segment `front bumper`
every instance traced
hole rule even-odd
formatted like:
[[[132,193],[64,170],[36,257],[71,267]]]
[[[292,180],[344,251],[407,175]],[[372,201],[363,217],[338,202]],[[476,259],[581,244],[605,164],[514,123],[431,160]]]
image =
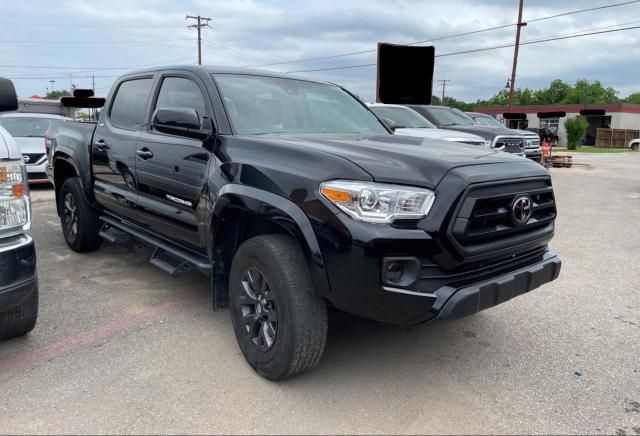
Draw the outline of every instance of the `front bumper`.
[[[446,287],[440,288],[434,292],[435,300],[429,315],[412,320],[408,323],[413,325],[440,320],[464,317],[495,306],[539,287],[558,278],[561,268],[561,261],[555,254],[548,252],[543,261],[479,283],[457,289]]]
[[[540,148],[536,149],[525,149],[525,153],[526,157],[537,162],[539,162],[542,156],[542,152]]]
[[[36,263],[36,257],[34,243],[31,237],[25,234],[9,238],[0,241],[0,312],[3,312],[22,303],[37,288]]]
[[[366,231],[372,227],[356,223],[350,223],[350,232],[338,227],[322,233],[334,235],[331,241],[320,238],[331,290],[325,297],[333,307],[355,315],[381,322],[407,326],[417,326],[439,320],[464,316],[492,307],[556,279],[561,269],[561,260],[546,247],[546,240],[517,254],[488,259],[446,268],[436,265],[435,259],[443,263],[448,262],[437,241],[427,232],[417,229],[396,229],[388,227],[379,227],[374,236]],[[407,282],[398,281],[395,285],[388,279],[387,266],[396,259],[404,263],[405,271],[412,271],[413,277]],[[351,235],[349,239],[335,238],[338,234]]]
[[[26,167],[28,175],[28,180],[30,184],[49,183],[46,172],[47,161],[46,158],[41,163],[37,164],[27,164]]]

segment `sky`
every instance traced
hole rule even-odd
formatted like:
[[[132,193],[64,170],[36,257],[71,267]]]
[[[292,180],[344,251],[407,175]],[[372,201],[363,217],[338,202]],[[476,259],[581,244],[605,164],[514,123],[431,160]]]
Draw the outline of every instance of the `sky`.
[[[295,61],[375,49],[378,42],[405,44],[515,23],[518,10],[518,0],[196,0],[116,0],[100,1],[0,0],[0,76],[13,79],[20,96],[44,95],[49,88],[69,89],[71,83],[89,89],[94,76],[97,95],[106,95],[116,76],[133,69],[170,64],[193,64],[197,62],[196,30],[186,27],[194,21],[184,19],[187,14],[212,18],[209,29],[203,29],[203,64],[248,67],[288,72],[375,63],[375,52],[302,62]],[[640,90],[640,28],[630,30],[521,46],[516,83],[516,87],[543,88],[554,78],[573,83],[578,79],[598,80],[619,90],[621,98]],[[437,80],[448,79],[446,94],[467,101],[488,98],[504,87],[511,74],[513,46],[499,49],[436,58],[433,93],[441,94]],[[522,42],[589,31],[609,30],[640,25],[640,1],[626,5],[532,22],[522,29]],[[463,36],[439,39],[421,45],[434,45],[437,55],[514,43],[515,25],[501,29]],[[375,66],[333,70],[295,73],[299,75],[341,84],[368,101],[375,99]],[[621,3],[625,0],[525,0],[523,20],[527,21],[571,11]]]

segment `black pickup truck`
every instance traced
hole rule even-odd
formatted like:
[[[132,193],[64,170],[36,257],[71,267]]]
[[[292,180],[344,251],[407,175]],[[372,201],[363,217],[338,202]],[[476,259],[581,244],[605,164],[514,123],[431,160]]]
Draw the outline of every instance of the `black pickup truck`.
[[[96,250],[103,239],[116,243],[124,237],[134,237],[156,248],[150,262],[176,277],[196,269],[210,275],[213,309],[229,308],[239,346],[250,366],[268,379],[285,379],[315,367],[323,352],[327,333],[327,308],[333,308],[382,322],[411,326],[473,314],[506,301],[558,278],[561,261],[547,246],[554,233],[556,206],[549,172],[530,161],[494,150],[406,136],[395,136],[361,101],[339,86],[268,72],[223,68],[188,66],[151,69],[127,74],[115,81],[97,124],[60,123],[49,135],[49,176],[54,185],[63,232],[69,246],[76,251]]]

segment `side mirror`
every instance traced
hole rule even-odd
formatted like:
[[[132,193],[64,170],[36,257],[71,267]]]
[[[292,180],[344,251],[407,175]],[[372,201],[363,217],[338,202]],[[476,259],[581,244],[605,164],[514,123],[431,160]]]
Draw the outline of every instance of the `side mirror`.
[[[13,111],[18,110],[18,103],[17,96],[14,85],[10,79],[0,78],[0,112]]]
[[[388,118],[382,118],[383,123],[393,132],[395,132],[396,128],[396,123],[392,120]]]
[[[153,113],[151,124],[152,128],[160,132],[197,139],[204,140],[213,132],[207,128],[203,128],[203,124],[196,110],[190,108],[178,107],[176,108],[159,108]]]

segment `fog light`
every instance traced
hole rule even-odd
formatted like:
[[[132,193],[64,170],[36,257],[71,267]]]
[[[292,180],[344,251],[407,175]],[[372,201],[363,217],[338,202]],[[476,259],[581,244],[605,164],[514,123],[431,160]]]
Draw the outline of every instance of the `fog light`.
[[[391,282],[398,282],[402,278],[404,271],[403,265],[397,262],[393,262],[388,264],[387,269],[387,279]]]
[[[382,259],[381,272],[381,279],[383,284],[395,287],[408,287],[413,285],[419,280],[420,260],[416,257],[385,257]]]

